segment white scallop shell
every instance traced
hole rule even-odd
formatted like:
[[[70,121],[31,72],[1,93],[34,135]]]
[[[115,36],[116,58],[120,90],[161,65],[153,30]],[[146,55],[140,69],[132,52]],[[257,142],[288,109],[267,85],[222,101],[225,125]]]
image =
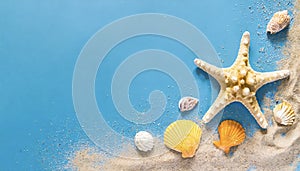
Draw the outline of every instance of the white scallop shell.
[[[274,118],[277,123],[284,125],[292,125],[295,120],[295,113],[293,109],[292,110],[292,105],[289,103],[284,101],[283,103],[276,105],[274,109],[273,110]]]
[[[274,34],[282,30],[289,25],[290,21],[290,16],[288,15],[288,11],[286,10],[282,10],[284,11],[279,11],[275,13],[269,22],[267,26],[267,30],[266,28],[267,33]]]
[[[198,103],[198,99],[197,99],[193,97],[185,97],[181,98],[178,104],[178,106],[181,112],[189,111],[193,109],[197,104]]]
[[[145,152],[152,150],[152,149],[154,145],[154,140],[151,134],[145,131],[141,131],[136,134],[134,139],[136,147],[138,148],[138,150]]]

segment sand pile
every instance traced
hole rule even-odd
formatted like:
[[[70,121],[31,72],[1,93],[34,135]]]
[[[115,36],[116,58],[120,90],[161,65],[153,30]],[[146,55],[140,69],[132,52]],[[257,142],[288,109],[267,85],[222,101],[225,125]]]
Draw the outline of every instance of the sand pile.
[[[247,170],[251,168],[261,170],[293,170],[297,167],[297,163],[300,161],[298,157],[300,153],[300,124],[299,120],[300,108],[300,35],[300,12],[296,11],[295,18],[295,22],[290,30],[288,34],[288,42],[284,52],[287,58],[279,62],[279,69],[288,69],[292,72],[290,78],[282,82],[276,95],[276,100],[286,100],[292,104],[297,114],[297,120],[295,125],[289,127],[279,126],[274,122],[266,131],[259,131],[255,133],[253,137],[247,138],[245,142],[236,148],[233,155],[229,156],[225,156],[223,152],[213,146],[212,141],[218,139],[218,135],[207,131],[203,125],[199,125],[204,129],[200,146],[194,158],[190,159],[182,159],[178,153],[170,151],[161,155],[151,154],[155,157],[146,157],[141,155],[131,146],[124,147],[126,150],[123,155],[131,155],[130,157],[140,159],[134,159],[110,157],[106,156],[87,148],[76,152],[70,161],[70,164],[73,169],[85,171],[102,170],[130,170],[134,171],[141,170],[228,170]],[[271,106],[265,109],[265,114],[268,119],[272,118]],[[166,148],[162,145],[157,145],[158,151]],[[300,9],[300,0],[296,3],[296,9]],[[164,144],[161,142],[158,144]]]

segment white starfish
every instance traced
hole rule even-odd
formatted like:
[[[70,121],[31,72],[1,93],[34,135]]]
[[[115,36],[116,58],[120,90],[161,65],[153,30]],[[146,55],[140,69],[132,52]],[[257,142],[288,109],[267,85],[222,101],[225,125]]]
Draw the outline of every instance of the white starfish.
[[[261,111],[255,95],[259,88],[266,84],[289,76],[290,73],[289,70],[284,70],[271,72],[267,72],[263,73],[254,71],[251,67],[249,61],[249,53],[250,37],[250,33],[246,31],[242,36],[241,40],[240,47],[237,58],[233,64],[233,65],[228,68],[219,68],[205,62],[199,59],[195,59],[194,62],[197,66],[212,76],[217,80],[221,87],[218,97],[212,105],[204,116],[203,121],[207,123],[225,107],[233,102],[239,102],[243,104],[250,112],[257,122],[262,128],[266,129],[268,125],[267,121]]]

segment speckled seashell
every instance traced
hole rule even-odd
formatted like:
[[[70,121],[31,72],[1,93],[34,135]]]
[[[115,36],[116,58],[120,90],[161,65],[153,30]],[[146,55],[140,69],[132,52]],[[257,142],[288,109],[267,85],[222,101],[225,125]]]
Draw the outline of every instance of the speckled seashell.
[[[275,106],[275,108],[273,110],[274,118],[276,122],[282,125],[292,125],[294,123],[296,116],[291,104],[285,101]]]
[[[193,109],[197,105],[198,101],[199,100],[193,97],[184,97],[182,98],[181,98],[178,104],[178,106],[181,112],[189,111]]]
[[[145,131],[141,131],[136,134],[134,139],[135,143],[135,144],[138,149],[139,150],[144,152],[151,151],[154,145],[154,140],[151,134]]]
[[[238,122],[231,120],[225,120],[219,125],[218,130],[220,138],[220,141],[214,141],[213,144],[218,148],[222,150],[227,154],[230,152],[230,148],[234,146],[236,146],[240,144],[244,141],[246,134],[245,136],[245,131],[243,127]]]
[[[288,15],[288,11],[286,10],[282,10],[284,11],[279,11],[275,13],[269,22],[267,26],[267,33],[273,34],[277,33],[282,30],[289,25],[290,21],[290,16]]]
[[[182,153],[182,157],[185,158],[190,158],[194,156],[197,149],[199,145],[202,132],[201,128],[195,123],[193,121],[187,120],[178,120],[169,125],[166,130],[164,134],[164,144],[168,147],[174,150]]]

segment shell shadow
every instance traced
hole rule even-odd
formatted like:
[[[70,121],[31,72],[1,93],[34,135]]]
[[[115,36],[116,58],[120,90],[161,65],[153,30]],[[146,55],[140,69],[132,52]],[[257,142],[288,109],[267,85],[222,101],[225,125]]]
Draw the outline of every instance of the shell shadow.
[[[267,33],[267,36],[271,43],[276,45],[280,45],[286,41],[287,41],[287,38],[290,25],[286,27],[286,28],[275,34],[273,34]]]
[[[147,157],[151,156],[151,153],[152,155],[154,150],[149,151],[145,152],[141,151],[137,149],[136,149],[139,155],[143,157]]]
[[[200,68],[196,68],[195,71],[197,75],[201,75],[202,76],[206,79],[209,79],[209,77],[208,73],[207,73],[201,69]]]

